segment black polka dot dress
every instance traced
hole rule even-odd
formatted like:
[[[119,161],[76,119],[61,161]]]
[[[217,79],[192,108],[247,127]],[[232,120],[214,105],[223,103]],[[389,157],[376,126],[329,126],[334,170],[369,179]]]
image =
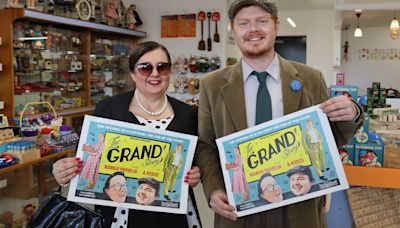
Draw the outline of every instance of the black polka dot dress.
[[[127,228],[128,226],[128,219],[129,209],[118,207],[115,211],[114,218],[112,223],[111,228]],[[174,116],[173,115],[164,119],[156,120],[148,120],[136,115],[136,117],[141,125],[149,127],[156,129],[160,129],[165,130],[171,122]],[[186,213],[188,225],[189,228],[201,228],[201,227],[198,215],[196,213],[193,202],[192,203],[191,197],[188,197],[187,214]]]

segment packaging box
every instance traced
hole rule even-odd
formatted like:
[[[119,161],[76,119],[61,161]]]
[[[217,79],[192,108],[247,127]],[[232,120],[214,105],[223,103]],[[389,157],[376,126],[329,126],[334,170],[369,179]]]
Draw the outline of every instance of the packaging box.
[[[343,165],[354,165],[355,161],[355,146],[354,142],[351,141],[349,142],[341,148],[339,150],[340,157]]]
[[[389,144],[391,145],[386,145],[384,148],[384,167],[391,168],[400,168],[400,147],[399,145]]]
[[[358,87],[356,86],[335,85],[334,85],[332,85],[330,89],[330,97],[333,97],[342,95],[346,95],[350,97],[355,101],[357,102],[358,92]]]
[[[383,166],[384,156],[384,150],[383,145],[379,144],[372,143],[368,143],[362,144],[356,143],[355,146],[355,165],[360,166],[381,167]]]

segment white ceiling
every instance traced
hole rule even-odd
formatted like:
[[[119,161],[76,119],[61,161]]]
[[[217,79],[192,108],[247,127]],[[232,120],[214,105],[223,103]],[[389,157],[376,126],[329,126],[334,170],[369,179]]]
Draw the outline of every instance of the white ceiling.
[[[364,9],[360,17],[360,27],[372,27],[389,26],[390,22],[393,18],[396,9],[396,15],[398,19],[400,19],[400,0],[273,0],[277,5],[278,9],[281,11],[308,10],[313,10],[334,9],[336,5],[340,4],[346,8],[359,8]],[[353,28],[357,25],[357,18],[353,10],[342,11],[343,17],[343,27],[347,25]],[[374,10],[373,7],[388,8],[386,9],[379,9]],[[399,6],[399,7],[393,9],[393,6]],[[369,10],[365,10],[366,7]]]

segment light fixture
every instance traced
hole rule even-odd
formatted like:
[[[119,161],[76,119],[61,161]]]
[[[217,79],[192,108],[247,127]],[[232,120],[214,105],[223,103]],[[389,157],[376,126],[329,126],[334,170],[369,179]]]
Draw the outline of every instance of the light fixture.
[[[48,38],[46,37],[22,37],[18,39],[22,41],[33,40],[45,40]]]
[[[392,31],[396,31],[400,30],[399,22],[397,18],[396,17],[396,10],[394,13],[394,17],[391,22],[390,26],[390,30]]]
[[[294,29],[296,26],[296,25],[294,21],[289,17],[288,16],[287,21]]]
[[[357,21],[357,27],[354,32],[354,37],[362,37],[362,31],[359,25],[359,19],[361,15],[361,11],[356,11]]]

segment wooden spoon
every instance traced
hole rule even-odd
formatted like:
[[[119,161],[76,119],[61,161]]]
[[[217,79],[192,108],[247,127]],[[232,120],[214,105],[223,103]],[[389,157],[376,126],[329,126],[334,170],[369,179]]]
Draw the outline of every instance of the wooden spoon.
[[[206,49],[205,42],[203,39],[203,30],[204,30],[203,26],[203,22],[205,19],[205,13],[204,11],[200,11],[198,14],[198,19],[201,23],[201,39],[198,44],[198,50],[204,50]]]

